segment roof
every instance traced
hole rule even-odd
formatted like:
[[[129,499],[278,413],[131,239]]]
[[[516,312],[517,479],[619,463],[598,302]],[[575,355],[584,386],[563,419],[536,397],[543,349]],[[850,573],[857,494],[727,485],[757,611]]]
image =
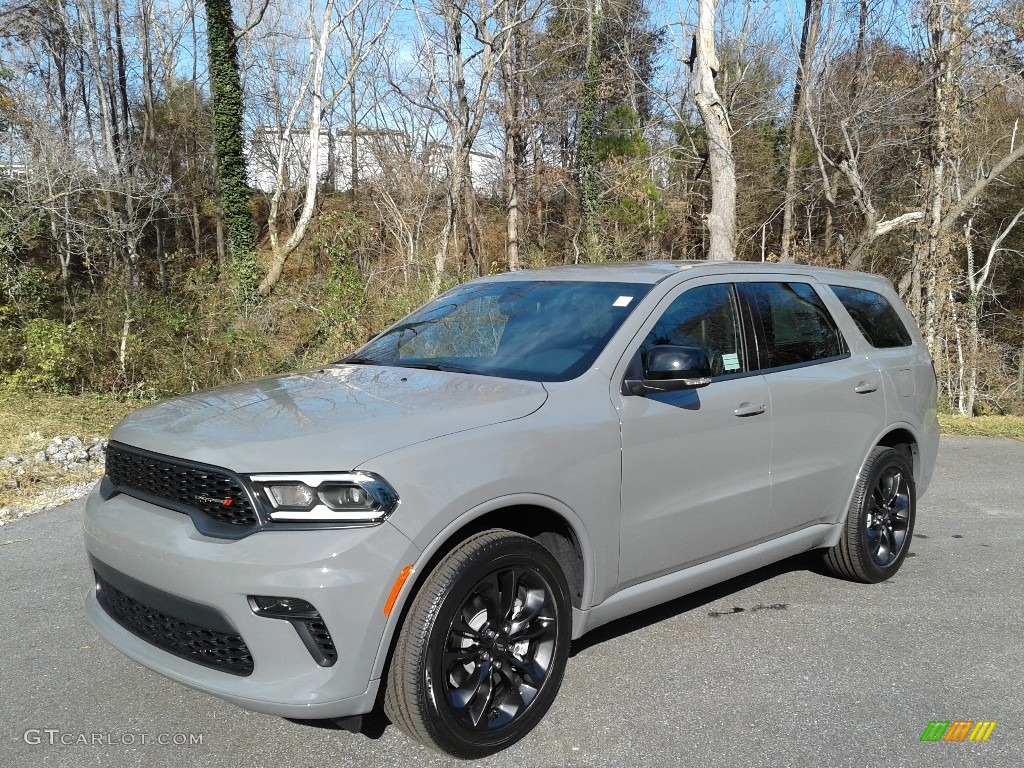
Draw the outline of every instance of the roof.
[[[719,262],[688,260],[672,261],[645,261],[607,262],[567,265],[519,271],[490,276],[484,279],[497,281],[534,280],[620,282],[655,284],[668,277],[693,270],[694,275],[731,273],[744,274],[797,274],[813,276],[825,282],[842,278],[846,281],[861,278],[873,282],[885,279],[874,275],[789,262],[779,263],[740,261]]]

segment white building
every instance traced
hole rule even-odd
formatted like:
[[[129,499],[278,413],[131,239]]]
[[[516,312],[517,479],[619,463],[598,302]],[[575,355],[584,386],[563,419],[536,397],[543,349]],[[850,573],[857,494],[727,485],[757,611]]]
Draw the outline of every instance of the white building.
[[[254,132],[247,147],[247,162],[250,185],[264,193],[272,193],[277,187],[280,152],[285,151],[283,182],[287,189],[297,189],[305,186],[308,173],[309,139],[309,129],[294,129],[285,141],[283,131],[264,126]],[[318,176],[325,185],[332,181],[333,171],[332,161],[333,157],[331,136],[328,130],[320,130],[319,137]]]
[[[377,181],[386,173],[393,172],[418,155],[436,180],[443,180],[447,175],[451,148],[438,142],[419,147],[413,138],[398,130],[358,128],[354,133],[355,164],[359,183]],[[281,132],[267,127],[256,130],[247,148],[247,161],[251,187],[270,195],[276,188],[279,152],[285,150],[284,183],[289,190],[304,187],[307,176],[309,141],[308,129],[296,128],[285,143]],[[333,134],[321,129],[319,138],[318,176],[321,184],[338,191],[351,189],[353,172],[353,131],[346,129]],[[503,169],[500,157],[480,152],[470,152],[470,168],[476,191],[491,195],[500,191]]]
[[[11,178],[20,179],[26,179],[31,175],[31,170],[27,164],[19,162],[12,161],[0,163],[0,174]]]

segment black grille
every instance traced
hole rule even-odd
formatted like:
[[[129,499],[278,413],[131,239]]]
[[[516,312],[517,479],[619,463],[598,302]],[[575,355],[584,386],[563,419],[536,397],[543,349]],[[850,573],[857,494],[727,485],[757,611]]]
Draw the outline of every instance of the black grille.
[[[199,511],[217,522],[235,526],[254,526],[258,524],[258,518],[246,493],[236,480],[226,474],[213,469],[194,466],[133,451],[111,444],[106,449],[106,472],[115,487],[130,494],[134,491],[175,502]]]
[[[254,668],[253,659],[242,637],[206,628],[172,617],[150,608],[128,596],[114,587],[97,573],[97,596],[100,604],[121,626],[147,641],[169,652],[202,665],[240,676],[249,676]]]
[[[331,666],[336,662],[338,655],[334,642],[324,622],[320,619],[310,619],[303,621],[311,641],[319,651],[319,657],[317,661],[323,666]],[[314,652],[314,657],[318,656]]]

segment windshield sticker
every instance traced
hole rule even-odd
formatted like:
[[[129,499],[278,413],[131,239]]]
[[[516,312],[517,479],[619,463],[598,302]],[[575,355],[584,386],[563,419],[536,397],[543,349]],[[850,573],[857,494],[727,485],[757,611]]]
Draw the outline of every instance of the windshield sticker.
[[[728,353],[722,355],[723,368],[727,371],[734,371],[740,369],[739,361],[737,353]]]
[[[631,302],[633,298],[632,296],[619,296],[612,305],[615,307],[627,307]]]

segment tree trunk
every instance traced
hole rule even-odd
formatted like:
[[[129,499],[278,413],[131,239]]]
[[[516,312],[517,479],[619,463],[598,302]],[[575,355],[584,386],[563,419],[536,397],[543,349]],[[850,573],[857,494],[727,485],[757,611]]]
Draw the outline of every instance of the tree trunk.
[[[790,258],[793,238],[795,202],[797,186],[797,167],[804,115],[804,104],[809,77],[810,65],[814,55],[821,18],[822,0],[805,0],[805,9],[798,55],[797,70],[792,103],[792,111],[789,123],[789,153],[787,165],[786,183],[781,240],[781,257],[784,261]]]
[[[961,414],[973,417],[978,388],[981,341],[980,320],[982,315],[984,294],[994,276],[993,268],[998,254],[1003,250],[1002,245],[1005,239],[1024,217],[1024,208],[1021,208],[1009,222],[1001,226],[996,236],[991,243],[983,265],[979,268],[976,263],[973,241],[973,218],[969,218],[963,227],[966,256],[966,273],[968,289],[967,306],[968,343],[967,372],[963,385],[964,395],[961,399]],[[954,314],[953,321],[956,328],[956,318]],[[957,326],[957,335],[959,340],[959,330]],[[949,302],[953,303],[952,294]]]
[[[322,23],[318,31],[311,27],[310,33],[311,45],[315,45],[315,55],[310,63],[312,70],[310,77],[310,122],[307,137],[307,176],[303,205],[290,235],[284,244],[279,244],[276,234],[276,204],[282,192],[279,173],[278,186],[275,191],[270,220],[273,254],[270,268],[257,289],[258,295],[265,297],[269,295],[282,277],[286,261],[303,240],[317,205],[319,186],[320,142],[324,109],[323,82],[330,38],[337,25],[333,19],[333,0],[327,0],[324,10]],[[279,152],[287,152],[283,144]],[[282,165],[279,155],[279,172]]]
[[[708,162],[711,174],[712,204],[707,220],[707,227],[710,239],[707,258],[712,261],[735,260],[736,228],[736,187],[735,164],[732,152],[731,129],[726,109],[716,90],[715,79],[719,66],[715,48],[715,11],[719,0],[698,0],[698,25],[695,38],[695,56],[692,65],[696,81],[695,101],[707,133],[708,149]]]
[[[518,155],[518,147],[512,130],[506,129],[505,158],[506,216],[506,262],[508,271],[516,271],[520,269],[519,241],[519,191],[518,176],[521,160]]]
[[[915,250],[915,258],[919,261],[923,331],[928,349],[936,358],[942,287],[939,279],[949,255],[949,221],[946,217],[949,193],[946,169],[951,159],[951,128],[959,106],[959,84],[955,82],[963,55],[962,42],[967,5],[966,0],[929,0],[926,21],[929,43],[928,53],[931,83],[929,126],[927,150],[927,192],[924,221],[925,229]]]
[[[1019,398],[1020,397],[1024,397],[1024,316],[1022,316],[1021,329],[1021,346],[1018,355],[1017,388]]]
[[[465,149],[462,156],[464,165],[462,176],[462,204],[464,227],[464,241],[467,269],[472,277],[482,276],[489,272],[489,266],[482,251],[478,215],[478,208],[475,190],[473,184],[469,150]]]
[[[462,22],[462,9],[457,2],[447,2],[444,10],[452,53],[452,69],[456,116],[452,139],[452,193],[456,229],[459,235],[463,268],[472,276],[482,275],[481,255],[479,251],[479,234],[470,163],[470,153],[475,136],[471,130],[473,123],[466,82]]]
[[[359,182],[358,131],[356,81],[353,77],[349,87],[350,107],[350,196],[353,202],[355,201]]]
[[[526,31],[523,26],[525,22],[521,17],[523,4],[510,0],[502,5],[502,24],[505,29],[504,50],[501,69],[504,103],[501,113],[505,128],[505,149],[504,164],[506,209],[506,263],[508,271],[515,271],[521,268],[520,247],[520,228],[526,145],[524,133],[525,111],[523,103],[525,87],[525,70],[529,63],[526,57]]]
[[[198,200],[193,199],[191,206],[191,215],[190,219],[191,227],[191,233],[193,244],[193,253],[198,259],[202,254],[202,234],[199,205]]]

